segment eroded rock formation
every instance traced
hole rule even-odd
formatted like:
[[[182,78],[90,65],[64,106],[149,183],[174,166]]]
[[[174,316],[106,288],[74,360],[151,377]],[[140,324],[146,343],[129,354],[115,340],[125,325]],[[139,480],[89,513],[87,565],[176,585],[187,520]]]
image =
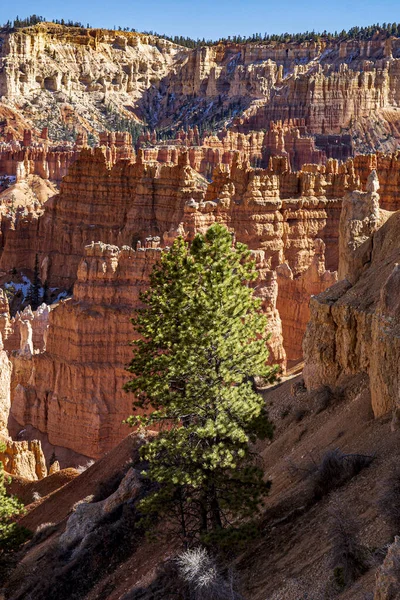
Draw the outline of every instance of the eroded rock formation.
[[[303,346],[305,359],[304,379],[309,389],[317,388],[322,385],[336,386],[346,376],[361,372],[369,374],[373,412],[377,417],[392,410],[396,413],[400,405],[398,368],[400,357],[399,330],[400,317],[399,298],[400,272],[398,264],[400,260],[399,232],[400,228],[400,212],[389,213],[378,209],[379,197],[377,193],[378,183],[377,176],[373,173],[369,180],[367,192],[347,195],[343,203],[343,210],[346,220],[342,218],[339,243],[340,251],[339,272],[346,278],[311,300],[311,319],[307,328]]]
[[[398,110],[400,95],[398,83],[400,44],[399,38],[382,39],[377,36],[371,41],[323,39],[298,43],[224,43],[190,49],[154,36],[130,32],[68,27],[47,23],[33,27],[0,33],[0,94],[4,99],[4,114],[8,116],[10,131],[21,131],[21,125],[16,127],[14,113],[24,125],[27,121],[39,130],[46,124],[51,139],[63,140],[66,130],[90,133],[114,128],[115,116],[149,126],[177,132],[183,126],[201,126],[203,131],[231,129],[233,133],[262,135],[260,130],[266,131],[266,154],[285,145],[293,168],[299,168],[308,155],[312,161],[324,157],[344,160],[354,151],[395,151],[400,134]],[[189,145],[198,141],[198,136],[188,134]],[[280,123],[287,123],[282,132]]]
[[[4,350],[4,347],[2,339],[2,335],[0,332],[0,434],[4,435],[8,434],[7,426],[11,403],[11,376],[12,366],[7,354]]]
[[[30,359],[20,354],[12,356],[14,398],[11,411],[14,418],[20,423],[30,423],[40,430],[47,433],[51,443],[75,449],[86,456],[99,457],[114,446],[126,436],[130,429],[121,423],[131,411],[131,397],[121,389],[127,378],[125,367],[130,360],[131,350],[129,343],[134,336],[130,320],[133,310],[139,306],[139,292],[147,286],[150,272],[160,252],[159,241],[149,240],[148,247],[134,251],[126,246],[121,249],[100,243],[93,244],[86,248],[85,258],[80,262],[73,298],[61,302],[50,314],[46,352],[34,355]]]
[[[139,474],[135,469],[130,468],[121,482],[117,490],[104,500],[95,503],[82,501],[77,505],[69,518],[67,522],[65,531],[60,537],[59,543],[63,548],[68,549],[73,547],[74,553],[78,553],[82,546],[87,542],[91,532],[95,530],[101,520],[122,504],[128,500],[134,500],[138,495],[142,487]]]
[[[374,600],[395,600],[399,597],[400,581],[400,538],[396,535],[394,542],[390,545],[382,566],[377,570],[374,596]]]
[[[332,136],[321,134],[314,139],[308,132],[303,119],[293,120],[284,123],[271,121],[267,132],[261,131],[252,131],[248,133],[242,133],[232,129],[224,129],[215,135],[200,135],[196,126],[188,131],[180,130],[175,139],[162,142],[158,140],[156,134],[147,133],[139,138],[139,144],[143,147],[145,160],[155,160],[162,163],[169,162],[176,164],[182,151],[188,151],[190,166],[205,176],[211,177],[213,169],[217,166],[224,165],[231,166],[238,152],[242,161],[247,161],[254,167],[268,167],[269,159],[273,156],[287,157],[290,170],[300,170],[304,164],[324,164],[331,158],[344,161],[352,155],[352,145],[351,136],[347,135]]]
[[[293,272],[287,263],[278,266],[276,270],[278,279],[278,293],[277,306],[283,326],[283,343],[288,360],[298,360],[301,356],[298,348],[301,348],[303,336],[310,317],[309,303],[308,299],[334,284],[337,280],[337,273],[326,270],[325,265],[325,244],[321,239],[315,238],[315,254],[309,267],[296,278],[293,277]]]
[[[397,208],[399,156],[359,156],[341,165],[332,159],[325,165],[306,165],[300,172],[292,172],[285,157],[272,157],[268,169],[253,169],[236,154],[231,166],[216,167],[211,184],[189,165],[188,153],[182,152],[176,165],[144,162],[142,150],[135,158],[109,162],[105,149],[83,150],[64,179],[59,193],[37,209],[14,220],[10,229],[4,228],[1,267],[5,271],[33,265],[38,255],[41,281],[51,288],[73,290],[73,298],[62,302],[48,315],[43,313],[32,320],[28,311],[15,317],[13,322],[5,315],[1,321],[4,341],[13,352],[12,415],[19,424],[29,423],[48,435],[51,443],[71,448],[86,456],[99,457],[126,435],[126,427],[120,424],[130,411],[130,398],[121,391],[126,375],[124,368],[130,357],[129,343],[133,334],[128,318],[138,306],[138,290],[147,285],[150,270],[160,248],[170,244],[179,233],[189,240],[215,222],[223,223],[254,252],[259,276],[256,292],[262,299],[272,335],[270,347],[271,361],[282,365],[302,358],[301,339],[309,315],[308,300],[334,283],[340,248],[342,269],[347,246],[353,255],[355,245],[365,246],[364,236],[385,220],[389,212],[377,208],[374,168],[382,180],[380,184],[381,204],[388,208]],[[339,222],[342,201],[353,226],[352,238],[338,243]],[[25,320],[32,325],[32,351],[29,343],[21,351],[21,324]],[[29,341],[29,325],[23,324],[23,340]],[[367,254],[360,264],[365,265],[369,259]],[[355,259],[348,260],[351,270]],[[346,361],[353,355],[346,351]]]
[[[5,447],[4,451],[0,449],[0,461],[2,462],[4,470],[9,474],[31,480],[35,480],[42,479],[47,476],[47,469],[44,455],[42,450],[40,441],[34,440],[29,442],[25,441],[13,441],[7,438],[0,438]]]
[[[7,141],[0,143],[0,175],[5,175],[9,178],[15,178],[17,182],[22,182],[28,179],[30,175],[35,175],[45,180],[59,183],[67,173],[69,168],[78,157],[82,148],[87,147],[87,135],[83,133],[77,135],[75,143],[65,142],[58,144],[51,144],[47,138],[42,138],[37,142],[32,140],[32,130],[24,130],[24,140],[16,140],[12,134],[7,134]],[[104,147],[108,162],[114,164],[119,160],[125,158],[134,158],[135,154],[132,144],[132,136],[126,132],[101,132],[99,136],[97,145]]]

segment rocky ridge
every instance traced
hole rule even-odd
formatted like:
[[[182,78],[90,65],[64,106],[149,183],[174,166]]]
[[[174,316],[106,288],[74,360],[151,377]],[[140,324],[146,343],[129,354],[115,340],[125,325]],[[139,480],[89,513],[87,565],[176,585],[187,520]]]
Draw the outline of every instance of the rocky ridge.
[[[205,130],[223,130],[224,126],[237,133],[272,131],[282,123],[300,124],[301,140],[295,131],[286,133],[288,147],[297,154],[314,152],[343,160],[352,151],[395,151],[400,136],[398,75],[399,71],[400,42],[399,38],[375,39],[368,42],[353,40],[326,40],[284,44],[280,43],[217,44],[191,50],[157,37],[129,32],[67,27],[48,23],[12,32],[0,31],[0,96],[12,125],[14,113],[36,128],[49,127],[50,137],[61,141],[73,128],[91,133],[114,128],[123,119],[168,131],[199,125]],[[315,140],[316,150],[310,142],[310,136]],[[302,166],[294,161],[294,169]]]
[[[344,197],[339,236],[339,271],[341,281],[310,301],[311,316],[303,343],[305,361],[304,378],[308,389],[315,389],[322,385],[337,386],[347,376],[360,372],[369,375],[372,407],[376,417],[393,411],[395,427],[400,404],[398,375],[399,353],[398,333],[399,327],[398,287],[399,283],[399,253],[398,234],[400,219],[400,212],[390,213],[379,208],[379,179],[373,171],[366,192],[354,192]]]

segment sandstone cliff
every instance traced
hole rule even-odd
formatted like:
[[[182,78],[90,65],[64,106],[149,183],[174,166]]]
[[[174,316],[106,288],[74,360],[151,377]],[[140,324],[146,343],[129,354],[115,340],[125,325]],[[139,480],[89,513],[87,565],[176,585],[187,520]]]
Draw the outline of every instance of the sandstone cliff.
[[[398,209],[400,163],[399,156],[373,155],[356,157],[341,165],[331,158],[326,165],[305,165],[300,172],[292,172],[285,157],[271,158],[268,169],[253,169],[235,153],[231,165],[216,166],[211,184],[190,166],[188,152],[179,153],[176,165],[145,162],[141,150],[136,159],[109,160],[106,148],[82,151],[64,179],[59,193],[33,211],[16,217],[5,214],[0,265],[5,272],[34,266],[36,254],[39,259],[41,281],[53,289],[75,290],[73,299],[60,303],[50,315],[32,320],[28,313],[16,316],[12,322],[4,309],[1,323],[5,348],[18,351],[13,357],[12,414],[20,424],[30,423],[39,430],[49,434],[52,443],[64,445],[88,456],[99,456],[123,436],[122,420],[129,412],[130,402],[120,391],[125,376],[124,365],[129,361],[130,351],[128,345],[132,335],[129,316],[138,306],[137,290],[148,281],[148,269],[123,275],[125,267],[106,266],[126,263],[123,247],[135,248],[139,242],[144,246],[149,235],[158,237],[160,246],[169,245],[179,233],[189,239],[217,220],[235,232],[236,239],[249,245],[255,256],[259,273],[257,292],[262,299],[271,332],[271,360],[282,365],[302,358],[301,340],[309,315],[308,303],[310,295],[318,294],[334,283],[336,269],[352,270],[355,263],[365,265],[369,258],[355,259],[354,246],[369,247],[366,239],[387,217],[388,211],[377,207],[377,197],[370,175],[375,169],[379,180],[380,205],[387,209]],[[85,246],[98,239],[115,248],[101,250],[98,258],[86,256]],[[126,280],[130,290],[120,302],[112,299],[118,285],[123,291]],[[341,242],[337,242],[342,201],[344,205]],[[83,279],[86,268],[99,274],[88,278],[84,292]],[[132,265],[140,264],[140,253],[132,250]],[[344,227],[349,219],[353,232],[347,239]],[[105,322],[109,331],[106,345],[102,341]],[[27,342],[21,351],[21,324]],[[108,382],[106,392],[102,380],[103,372]],[[80,424],[78,430],[73,424],[78,416]],[[325,337],[315,334],[316,344]],[[97,267],[85,267],[95,259]],[[325,375],[321,375],[317,384],[323,383]],[[353,355],[346,351],[346,361]]]
[[[104,150],[84,151],[64,179],[59,195],[52,198],[39,210],[20,220],[5,236],[1,265],[6,270],[32,265],[38,254],[41,279],[51,287],[73,288],[73,298],[62,302],[49,312],[32,315],[27,311],[9,320],[6,306],[2,324],[8,349],[20,351],[12,353],[12,415],[20,425],[28,423],[49,435],[50,443],[65,446],[87,456],[98,457],[117,443],[127,432],[121,421],[129,414],[131,399],[121,390],[126,377],[124,369],[130,358],[129,342],[134,335],[128,318],[139,305],[138,291],[147,285],[150,271],[161,246],[170,244],[179,233],[190,239],[216,221],[223,223],[235,233],[236,239],[249,245],[255,256],[259,277],[257,291],[269,320],[271,361],[286,366],[286,347],[289,360],[301,359],[301,337],[307,320],[309,295],[324,290],[336,277],[325,270],[325,244],[328,268],[335,268],[337,261],[337,228],[340,200],[327,199],[313,181],[319,173],[293,174],[295,187],[303,177],[302,190],[305,196],[282,200],[280,189],[291,175],[288,171],[281,177],[272,170],[255,170],[235,159],[229,171],[217,169],[211,185],[188,165],[188,157],[184,153],[176,166],[144,163],[140,152],[136,162],[122,160],[113,165],[108,162]],[[94,239],[104,240],[107,245],[90,243]],[[332,173],[332,181],[344,176]],[[130,247],[138,244],[136,252]]]
[[[386,208],[397,209],[400,178],[399,157],[382,155],[358,156],[341,165],[331,158],[326,165],[306,165],[300,172],[292,172],[285,157],[271,158],[268,169],[253,169],[235,153],[231,165],[216,166],[211,184],[189,165],[189,153],[182,151],[177,157],[177,165],[146,162],[140,150],[135,162],[130,157],[115,162],[105,148],[82,151],[64,179],[59,193],[31,211],[3,214],[1,268],[6,272],[34,267],[38,255],[41,281],[52,289],[74,290],[73,298],[34,317],[28,310],[10,319],[5,297],[1,327],[5,348],[12,352],[13,372],[11,387],[13,417],[22,425],[28,423],[50,436],[50,442],[71,448],[87,456],[98,457],[124,436],[122,421],[130,411],[130,400],[120,390],[126,377],[124,366],[129,361],[132,332],[128,317],[138,306],[138,290],[148,282],[150,263],[137,274],[143,251],[123,250],[144,242],[149,235],[158,237],[160,246],[169,245],[179,233],[189,239],[217,220],[235,232],[236,239],[249,245],[255,256],[259,275],[257,290],[269,319],[271,360],[282,365],[302,358],[301,341],[309,315],[308,302],[311,295],[318,294],[335,282],[334,269],[353,269],[353,247],[362,244],[388,213],[377,207],[377,190],[359,191],[375,186],[367,181],[375,169],[380,182],[380,204]],[[98,256],[84,247],[94,240],[106,243]],[[343,195],[342,241],[338,243],[340,213]],[[350,237],[345,239],[345,226],[349,218],[353,228]],[[107,343],[103,342],[105,326],[108,332]]]
[[[150,86],[164,77],[175,62],[181,60],[188,51],[160,38],[133,33],[99,30],[88,30],[43,23],[33,27],[11,33],[0,33],[0,95],[12,105],[23,98],[32,123],[37,127],[49,126],[51,137],[63,140],[63,126],[90,131],[95,127],[100,130],[116,109],[120,115],[128,116],[137,98]]]
[[[190,50],[157,37],[135,33],[81,28],[42,23],[16,32],[0,32],[0,95],[4,100],[4,111],[10,111],[10,128],[14,111],[20,120],[39,129],[48,125],[51,138],[61,140],[73,128],[91,133],[115,128],[121,118],[169,131],[199,125],[206,130],[222,131],[225,126],[238,133],[272,131],[266,144],[266,152],[282,142],[274,129],[279,122],[301,126],[299,132],[284,130],[286,149],[293,157],[294,168],[301,166],[302,155],[325,156],[344,160],[354,151],[395,151],[400,134],[398,110],[400,95],[398,83],[400,40],[395,38],[364,41],[326,40],[284,44],[275,42],[242,44],[222,43]],[[19,109],[22,97],[24,101],[23,111]]]
[[[347,376],[362,372],[369,376],[373,411],[377,417],[392,410],[396,414],[400,406],[398,368],[400,356],[399,335],[399,240],[400,212],[391,214],[378,208],[379,197],[377,193],[378,182],[374,173],[370,178],[368,191],[364,193],[352,193],[344,198],[339,243],[340,252],[339,273],[345,278],[325,292],[311,300],[311,317],[303,343],[305,361],[304,378],[309,390],[323,385],[336,386]]]
[[[98,243],[86,247],[85,257],[80,263],[73,298],[60,303],[50,314],[46,351],[29,357],[18,355],[13,356],[13,374],[12,387],[15,391],[11,411],[14,418],[20,423],[31,423],[39,430],[48,434],[50,443],[67,447],[87,456],[99,457],[112,448],[127,435],[129,428],[121,423],[131,411],[132,398],[121,389],[128,376],[124,369],[131,356],[130,342],[134,336],[130,320],[133,309],[139,306],[139,293],[148,283],[150,271],[160,252],[157,241],[148,242],[148,247],[135,252],[127,247],[119,248]]]
[[[4,470],[9,474],[29,480],[39,480],[47,477],[47,470],[45,458],[42,450],[40,441],[34,440],[30,442],[24,441],[13,441],[6,438],[0,439],[5,446],[4,451],[0,449],[0,460],[3,465]]]

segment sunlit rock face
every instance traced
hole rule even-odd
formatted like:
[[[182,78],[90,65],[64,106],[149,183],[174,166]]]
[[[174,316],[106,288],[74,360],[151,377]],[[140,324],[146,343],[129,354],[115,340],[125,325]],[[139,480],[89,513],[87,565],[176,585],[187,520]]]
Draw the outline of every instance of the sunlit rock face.
[[[347,376],[362,372],[369,375],[373,412],[378,417],[392,410],[396,421],[400,405],[398,367],[400,355],[399,334],[400,305],[399,294],[400,272],[398,264],[400,260],[400,246],[399,242],[400,212],[390,213],[379,208],[379,179],[374,171],[369,178],[366,192],[353,192],[344,197],[339,234],[339,273],[341,281],[310,301],[311,317],[304,339],[303,347],[305,360],[304,379],[309,390],[324,385],[337,386]]]
[[[296,175],[306,196],[282,200],[280,191],[290,173],[278,174],[272,169],[254,170],[236,160],[228,171],[217,169],[211,184],[190,167],[187,154],[182,155],[177,165],[147,164],[140,152],[135,163],[128,159],[109,164],[105,150],[83,151],[62,183],[60,193],[46,202],[38,213],[18,222],[12,233],[5,236],[2,262],[4,270],[17,261],[24,243],[26,262],[33,264],[37,254],[41,278],[51,288],[73,290],[72,298],[62,301],[49,312],[42,310],[32,316],[27,310],[10,320],[6,309],[2,324],[12,354],[12,415],[19,424],[29,423],[49,435],[50,443],[68,447],[86,456],[99,457],[127,434],[127,427],[121,423],[131,410],[131,397],[121,390],[127,378],[125,367],[132,355],[129,343],[134,335],[129,318],[140,305],[138,292],[148,285],[150,272],[163,247],[171,244],[177,235],[183,235],[190,241],[197,232],[204,232],[214,222],[224,223],[234,233],[237,240],[248,244],[254,255],[259,276],[255,290],[269,319],[270,359],[286,368],[286,347],[290,361],[301,358],[301,336],[305,326],[309,294],[326,288],[335,276],[325,269],[325,248],[329,248],[331,265],[335,262],[336,235],[333,226],[328,226],[328,217],[339,214],[340,202],[321,195],[323,188],[315,183],[321,174],[305,172]],[[293,315],[300,315],[292,334]],[[28,251],[26,237],[32,245]],[[283,276],[286,268],[291,275]]]

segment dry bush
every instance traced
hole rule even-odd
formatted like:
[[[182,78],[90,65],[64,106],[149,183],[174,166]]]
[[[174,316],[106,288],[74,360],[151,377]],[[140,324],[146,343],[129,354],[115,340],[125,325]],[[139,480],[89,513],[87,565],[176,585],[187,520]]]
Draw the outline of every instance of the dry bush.
[[[92,495],[88,495],[88,496],[76,502],[72,507],[72,511],[75,512],[79,505],[84,504],[88,504],[93,502],[94,498],[94,496]]]
[[[359,577],[368,570],[369,564],[369,552],[359,541],[359,524],[352,516],[347,508],[337,504],[332,507],[330,512],[329,533],[332,546],[332,566],[334,570],[334,577],[335,583],[340,590],[350,585]]]
[[[215,561],[204,548],[196,548],[181,553],[176,560],[180,577],[189,589],[191,599],[196,600],[239,600],[239,595],[234,591],[232,577],[228,580],[223,577]]]
[[[375,456],[370,456],[358,454],[344,454],[340,449],[336,448],[326,452],[322,458],[316,458],[310,453],[302,463],[296,463],[290,460],[287,461],[287,468],[290,478],[294,481],[301,481],[306,479],[309,481],[311,500],[315,501],[320,499],[331,491],[343,485],[348,481],[355,476],[364,468],[370,465]]]
[[[359,473],[364,468],[370,465],[375,457],[358,454],[345,454],[337,448],[326,452],[317,468],[312,474],[312,481],[313,497],[317,500],[328,494],[331,491],[343,485]]]
[[[307,459],[300,464],[295,462],[291,458],[286,459],[288,473],[292,481],[301,481],[311,476],[318,468],[318,463],[310,452],[307,455]]]
[[[205,549],[198,548],[182,552],[179,556],[164,563],[160,568],[154,581],[147,588],[137,588],[127,593],[121,600],[244,600],[235,590],[233,577],[231,571],[226,578],[215,561]]]
[[[329,386],[324,386],[319,389],[311,393],[311,399],[313,406],[314,412],[317,414],[325,410],[330,406],[331,406],[335,399],[336,399],[335,395]]]
[[[388,478],[382,483],[382,491],[378,503],[383,516],[390,528],[391,535],[400,535],[400,465],[396,464],[392,467]]]
[[[37,527],[32,538],[27,545],[27,550],[40,543],[41,543],[50,537],[54,532],[58,530],[59,526],[58,524],[49,522],[41,524]]]
[[[74,469],[80,474],[82,474],[84,472],[94,464],[95,462],[94,460],[90,460],[84,465],[79,465]]]

